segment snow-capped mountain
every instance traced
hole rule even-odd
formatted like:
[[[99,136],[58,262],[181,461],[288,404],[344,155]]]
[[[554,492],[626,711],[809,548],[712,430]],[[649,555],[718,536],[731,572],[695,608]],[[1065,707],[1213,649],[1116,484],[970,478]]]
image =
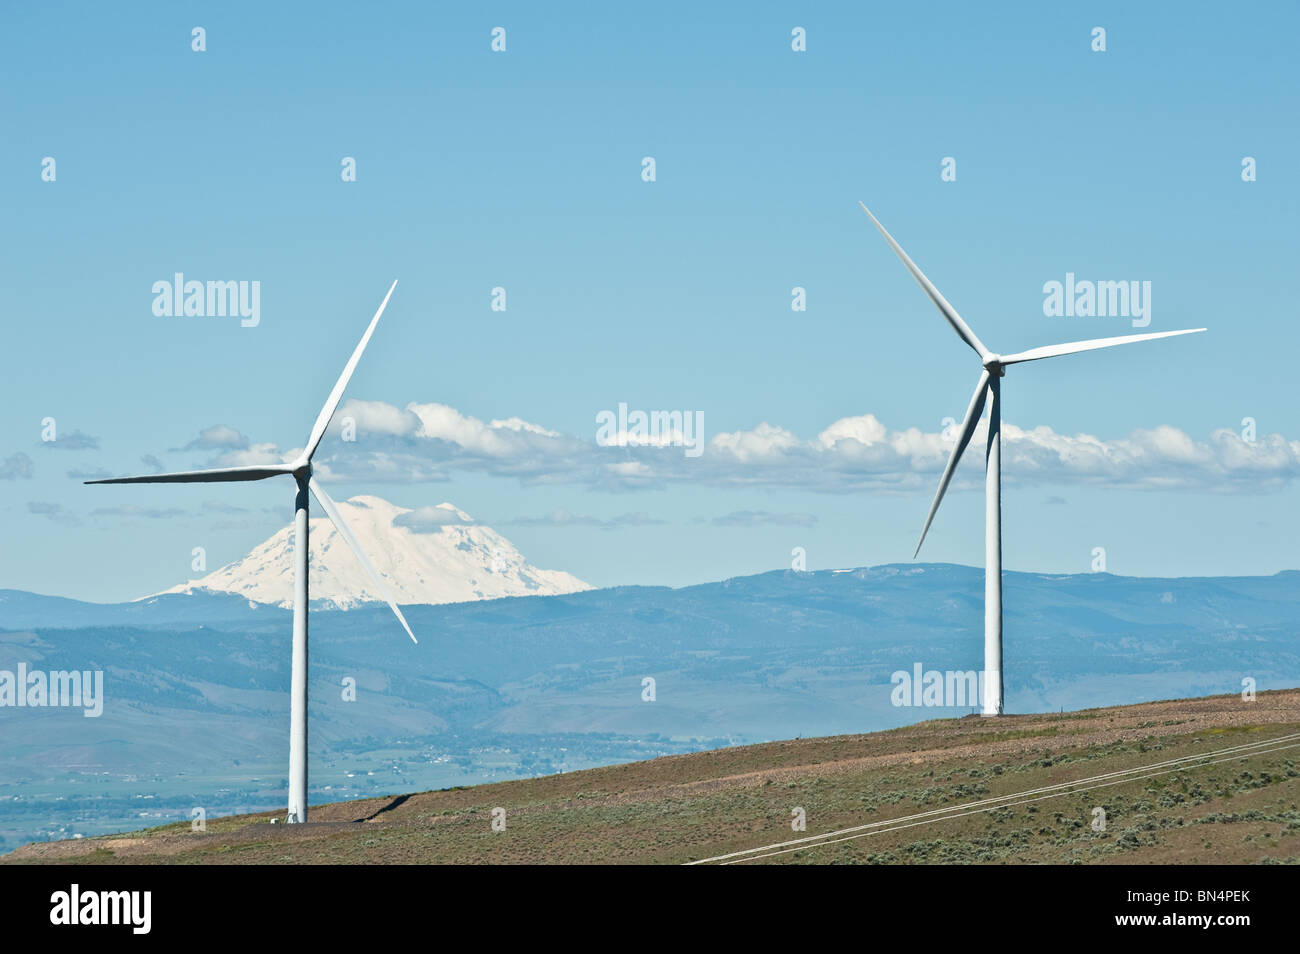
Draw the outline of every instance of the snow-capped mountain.
[[[357,496],[338,503],[344,519],[400,604],[435,604],[529,595],[554,595],[592,589],[570,573],[534,568],[507,539],[486,526],[475,525],[469,516],[448,503],[414,512],[374,496]],[[253,602],[291,607],[293,572],[293,531],[290,525],[253,549],[245,558],[163,592],[168,593],[227,592],[241,595]],[[309,595],[312,602],[322,601],[341,609],[384,598],[327,517],[309,521]]]

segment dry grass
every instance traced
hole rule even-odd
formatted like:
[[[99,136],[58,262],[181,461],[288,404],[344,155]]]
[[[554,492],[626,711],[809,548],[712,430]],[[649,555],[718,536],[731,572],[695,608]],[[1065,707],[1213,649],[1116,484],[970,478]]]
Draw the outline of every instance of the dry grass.
[[[313,807],[309,826],[272,826],[269,814],[209,820],[206,833],[191,833],[186,823],[124,835],[25,846],[2,860],[12,863],[679,863],[796,838],[790,824],[792,807],[805,808],[808,835],[960,804],[1300,731],[1300,689],[1260,694],[1252,704],[1232,695],[1058,714],[940,720],[874,734],[788,741],[710,751],[542,778]],[[1243,863],[1300,861],[1300,747],[914,827],[766,859],[763,863]],[[1103,834],[1089,827],[1096,806],[1105,808],[1108,824]],[[506,832],[491,831],[491,811],[506,809]]]

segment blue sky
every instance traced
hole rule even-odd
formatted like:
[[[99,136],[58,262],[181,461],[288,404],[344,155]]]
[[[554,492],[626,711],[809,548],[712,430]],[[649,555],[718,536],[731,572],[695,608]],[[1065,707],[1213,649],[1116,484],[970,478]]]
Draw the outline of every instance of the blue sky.
[[[567,570],[597,585],[695,582],[789,566],[792,547],[805,547],[809,569],[906,561],[910,557],[944,459],[932,446],[946,416],[961,418],[979,369],[856,206],[863,199],[980,335],[1002,353],[1068,340],[1206,326],[1208,334],[1013,367],[1004,382],[1004,421],[1033,434],[1007,435],[1003,556],[1008,569],[1085,572],[1100,545],[1112,572],[1145,575],[1272,573],[1297,561],[1300,413],[1294,400],[1297,110],[1296,8],[1279,4],[1240,18],[1209,5],[1009,5],[994,13],[955,3],[876,10],[857,5],[617,8],[495,4],[487,8],[314,6],[309,14],[251,4],[38,5],[6,8],[0,48],[10,79],[0,91],[0,269],[5,345],[0,444],[0,586],[104,600],[132,598],[190,578],[190,548],[205,546],[210,568],[238,557],[291,519],[288,481],[225,487],[85,487],[69,472],[139,473],[150,455],[172,470],[301,445],[339,370],[393,277],[401,282],[347,396],[402,419],[395,432],[322,447],[333,497],[373,492],[410,508],[448,501],[508,535],[535,565]],[[595,448],[596,414],[628,407],[702,412],[707,448],[690,461],[680,448]],[[260,281],[261,321],[154,316],[152,285],[180,271],[191,279]],[[1153,319],[1044,317],[1042,285],[1070,272],[1082,279],[1151,281]],[[979,566],[983,558],[982,453],[970,453],[921,556]],[[869,434],[882,424],[877,443],[833,443],[825,432]],[[448,408],[441,433],[407,406]],[[202,447],[201,428],[230,428],[221,446]],[[1256,443],[1233,442],[1244,417],[1256,419]],[[645,479],[604,480],[620,460]],[[340,181],[342,157],[356,158],[357,182]],[[791,311],[792,287],[807,288],[807,311]],[[790,50],[794,26],[807,29],[807,52]],[[957,181],[940,181],[942,158],[956,158]],[[1106,28],[1107,52],[1090,50],[1093,27]],[[1244,156],[1257,159],[1258,181],[1241,181]],[[494,26],[506,27],[506,52],[489,49]],[[206,52],[191,51],[192,27],[206,29]],[[507,289],[507,311],[489,308],[495,286]],[[57,442],[40,441],[45,417],[57,420]],[[655,157],[657,181],[642,181],[643,156]],[[45,156],[56,159],[56,181],[41,181]]]

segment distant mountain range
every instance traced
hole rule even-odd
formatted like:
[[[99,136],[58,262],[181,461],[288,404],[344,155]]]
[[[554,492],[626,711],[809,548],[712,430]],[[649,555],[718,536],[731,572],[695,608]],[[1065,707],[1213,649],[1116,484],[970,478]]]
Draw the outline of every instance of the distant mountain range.
[[[475,524],[471,517],[448,502],[417,511],[403,508],[375,496],[357,496],[338,503],[344,519],[401,604],[439,604],[515,596],[554,595],[591,589],[588,584],[565,572],[539,569],[530,565],[508,539],[489,528]],[[246,557],[195,580],[170,588],[163,593],[234,593],[254,602],[291,607],[293,583],[293,529],[287,526],[256,547]],[[384,599],[328,518],[309,521],[309,591],[312,603],[342,609]]]
[[[314,799],[334,800],[544,773],[736,743],[874,730],[972,710],[894,706],[891,674],[914,670],[978,670],[982,664],[983,574],[977,567],[924,564],[803,573],[782,571],[683,588],[625,587],[555,595],[404,607],[421,642],[413,646],[382,603],[313,614],[311,639],[311,778]],[[104,831],[185,818],[193,805],[214,814],[282,805],[287,744],[290,612],[249,600],[247,591],[174,593],[126,604],[102,605],[0,590],[0,670],[103,670],[105,703],[99,719],[71,709],[0,708],[0,848],[35,838]],[[1005,573],[1007,711],[1047,711],[1242,691],[1244,679],[1263,689],[1300,686],[1300,572],[1265,577],[1160,579]]]

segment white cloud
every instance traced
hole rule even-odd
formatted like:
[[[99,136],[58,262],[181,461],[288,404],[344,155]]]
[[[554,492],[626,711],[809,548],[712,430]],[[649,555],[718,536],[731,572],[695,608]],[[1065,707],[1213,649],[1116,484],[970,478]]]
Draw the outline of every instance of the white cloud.
[[[241,449],[249,447],[249,439],[237,429],[224,425],[219,424],[201,429],[198,436],[182,447],[171,449],[183,451],[219,449],[227,448],[232,449]]]
[[[824,447],[831,448],[840,440],[851,439],[868,446],[884,441],[887,435],[887,429],[871,414],[856,417],[842,418],[820,433],[818,439]]]
[[[226,451],[209,463],[210,467],[231,467],[252,465],[288,463],[294,459],[295,451],[282,452],[275,443],[268,442],[249,444],[245,447]]]
[[[420,427],[420,419],[409,409],[400,409],[385,402],[348,400],[336,413],[331,425],[331,430],[337,432],[343,421],[349,418],[354,421],[359,432],[387,434],[399,436],[412,434]]]
[[[808,440],[771,423],[713,435],[698,458],[686,457],[677,446],[597,446],[594,435],[570,436],[517,417],[485,422],[444,404],[412,402],[403,408],[375,401],[345,402],[317,458],[317,472],[330,479],[412,483],[448,480],[452,472],[474,472],[516,478],[525,484],[576,484],[607,491],[635,491],[687,481],[708,486],[806,490],[820,493],[931,491],[954,444],[941,433],[911,428],[892,430],[871,414],[840,418]],[[1300,475],[1300,443],[1273,433],[1247,443],[1232,429],[1215,430],[1203,441],[1167,424],[1109,441],[1087,433],[1064,435],[1044,425],[1026,429],[1004,421],[1003,466],[1007,484],[1081,484],[1142,489],[1174,489],[1247,493],[1278,489]],[[955,480],[958,487],[982,484],[985,425],[981,421]],[[293,456],[268,443],[225,451],[213,466],[288,460]],[[347,415],[357,422],[356,441],[338,440],[338,420]]]
[[[449,503],[445,502],[435,507],[424,506],[411,511],[398,514],[393,521],[394,526],[404,526],[418,533],[428,533],[438,531],[447,526],[471,525],[475,520]]]
[[[495,429],[506,429],[518,431],[526,431],[549,437],[555,437],[559,436],[558,432],[550,430],[523,420],[517,417],[513,417],[503,420],[492,420],[489,426]]]
[[[413,404],[407,404],[407,410],[413,413],[420,423],[415,436],[426,439],[437,439],[456,444],[469,451],[493,457],[509,456],[516,447],[514,440],[516,436],[537,434],[551,436],[545,429],[521,426],[511,427],[501,422],[486,425],[478,419],[464,415],[455,409],[443,404]]]
[[[784,429],[762,422],[752,430],[718,434],[709,441],[705,453],[714,452],[728,455],[741,462],[775,461],[800,444],[795,435]]]

